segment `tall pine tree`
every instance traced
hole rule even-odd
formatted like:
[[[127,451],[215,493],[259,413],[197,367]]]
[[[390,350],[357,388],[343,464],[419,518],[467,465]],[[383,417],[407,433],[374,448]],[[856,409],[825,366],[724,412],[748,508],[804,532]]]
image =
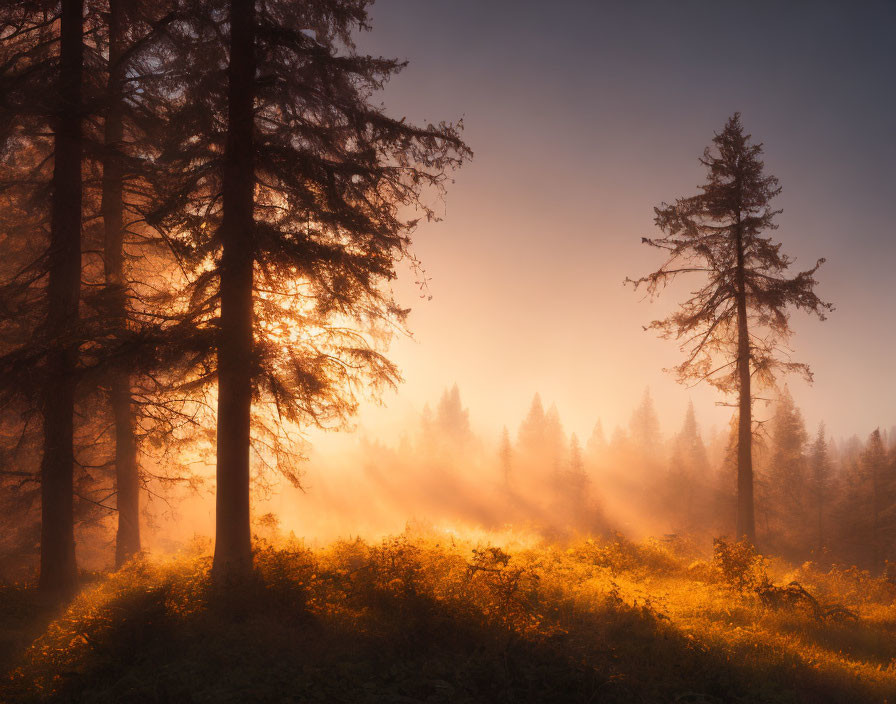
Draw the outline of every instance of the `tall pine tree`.
[[[190,268],[189,315],[198,341],[209,341],[205,363],[217,380],[217,527],[214,574],[244,574],[252,563],[249,539],[250,454],[253,444],[259,455],[284,423],[338,425],[357,408],[359,393],[398,381],[398,369],[382,353],[380,341],[391,327],[403,324],[407,311],[396,304],[385,284],[394,278],[399,260],[411,260],[410,237],[419,219],[406,216],[415,209],[421,218],[436,217],[424,199],[428,187],[443,188],[447,172],[470,156],[456,126],[446,124],[419,126],[387,116],[370,98],[403,63],[357,54],[351,33],[368,27],[367,0],[311,0],[307,2],[232,0],[226,3],[198,3],[188,21],[174,27],[190,50],[190,70],[174,92],[182,98],[170,106],[161,159],[166,196],[149,219],[165,231]],[[271,409],[276,423],[264,425],[263,407]]]
[[[761,384],[770,384],[776,373],[797,371],[811,378],[808,366],[791,361],[782,346],[791,335],[788,306],[817,314],[821,319],[833,307],[815,295],[815,273],[823,260],[808,270],[789,276],[792,259],[781,252],[781,245],[763,233],[776,228],[772,201],[780,192],[777,178],[764,174],[761,144],[752,144],[735,112],[699,161],[707,170],[707,180],[699,193],[655,208],[655,223],[665,236],[642,239],[647,245],[666,251],[666,258],[659,270],[637,280],[628,280],[637,288],[643,286],[653,296],[681,275],[696,273],[706,281],[673,315],[651,323],[650,328],[679,342],[687,358],[675,368],[680,382],[706,381],[726,393],[736,393],[738,410],[737,481],[738,494],[736,534],[755,542],[755,523],[753,489],[752,420],[754,378]]]

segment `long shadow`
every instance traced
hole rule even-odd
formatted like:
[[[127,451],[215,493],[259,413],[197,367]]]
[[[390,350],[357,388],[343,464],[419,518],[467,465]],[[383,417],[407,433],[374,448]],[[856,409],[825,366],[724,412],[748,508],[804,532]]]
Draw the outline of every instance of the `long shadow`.
[[[169,586],[119,596],[104,606],[104,612],[84,634],[76,656],[29,667],[0,693],[0,700],[11,702],[325,702],[431,704],[549,702],[833,702],[882,701],[885,696],[859,681],[842,679],[795,660],[775,662],[706,649],[649,610],[608,602],[606,608],[582,617],[552,635],[525,636],[460,602],[433,599],[407,585],[369,586],[345,593],[344,603],[323,612],[300,587],[253,586],[225,601],[213,599],[189,615],[172,611]],[[40,690],[55,677],[51,690]]]
[[[0,673],[5,679],[11,670],[17,663],[18,657],[47,627],[52,620],[58,616],[65,603],[56,598],[50,598],[40,593],[36,586],[24,584],[0,584]]]

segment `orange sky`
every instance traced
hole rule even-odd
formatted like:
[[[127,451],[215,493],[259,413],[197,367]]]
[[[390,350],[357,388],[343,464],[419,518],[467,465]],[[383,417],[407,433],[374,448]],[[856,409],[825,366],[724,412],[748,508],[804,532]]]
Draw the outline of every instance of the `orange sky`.
[[[863,434],[896,423],[894,374],[889,351],[896,348],[892,311],[896,245],[890,213],[895,188],[892,90],[896,52],[884,29],[894,13],[886,3],[870,3],[846,15],[847,4],[812,3],[812,12],[760,2],[731,22],[736,6],[687,3],[674,11],[664,3],[414,2],[410,0],[378,0],[373,13],[374,31],[359,44],[370,52],[408,58],[411,66],[390,84],[383,98],[392,113],[417,120],[465,118],[467,140],[477,155],[449,188],[444,222],[421,226],[415,247],[430,276],[431,301],[419,301],[410,275],[397,285],[403,301],[415,307],[410,321],[416,341],[397,340],[391,352],[407,379],[398,393],[385,395],[386,408],[366,408],[358,421],[367,434],[395,435],[408,416],[457,381],[475,426],[496,434],[506,422],[514,432],[535,391],[557,404],[566,428],[585,436],[599,417],[608,433],[625,422],[648,385],[667,433],[677,429],[690,397],[704,426],[722,426],[730,411],[714,406],[722,398],[708,387],[686,390],[661,370],[681,359],[675,345],[642,331],[641,326],[671,309],[680,293],[651,304],[621,284],[626,276],[643,274],[658,264],[658,253],[640,245],[640,236],[654,234],[651,209],[662,201],[693,193],[704,176],[696,158],[733,110],[741,110],[746,129],[765,144],[767,170],[782,180],[778,236],[799,265],[809,266],[821,255],[829,259],[820,272],[820,293],[838,308],[825,324],[796,314],[794,348],[817,374],[813,388],[794,378],[789,385],[811,428],[824,419],[835,435]],[[762,52],[750,42],[761,32]]]

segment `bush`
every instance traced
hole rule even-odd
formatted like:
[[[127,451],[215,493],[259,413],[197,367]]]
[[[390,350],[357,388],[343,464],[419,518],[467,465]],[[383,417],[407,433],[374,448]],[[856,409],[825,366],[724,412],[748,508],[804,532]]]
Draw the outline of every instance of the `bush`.
[[[761,555],[757,554],[751,543],[746,540],[735,542],[729,542],[723,539],[715,539],[713,543],[713,567],[717,569],[725,583],[732,588],[742,593],[755,591],[759,586],[768,581],[767,574],[767,562]]]

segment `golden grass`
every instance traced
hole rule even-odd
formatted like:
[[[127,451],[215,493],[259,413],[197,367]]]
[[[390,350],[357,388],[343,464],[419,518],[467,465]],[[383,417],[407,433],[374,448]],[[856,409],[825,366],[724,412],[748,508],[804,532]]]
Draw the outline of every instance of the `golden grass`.
[[[896,701],[896,591],[891,583],[855,569],[821,569],[811,564],[794,567],[774,561],[753,564],[779,585],[798,580],[825,608],[839,604],[858,615],[856,623],[818,617],[800,604],[770,609],[750,587],[735,586],[713,558],[683,541],[631,543],[622,538],[557,545],[503,533],[500,543],[482,535],[470,539],[447,533],[407,533],[373,545],[356,539],[313,550],[294,540],[275,547],[259,540],[256,552],[258,580],[223,599],[208,582],[210,560],[200,549],[171,558],[139,560],[87,587],[25,652],[8,683],[10,701],[164,701],[180,696],[186,701],[239,701],[238,691],[257,701],[806,701]],[[469,653],[476,651],[486,665],[471,665]]]

